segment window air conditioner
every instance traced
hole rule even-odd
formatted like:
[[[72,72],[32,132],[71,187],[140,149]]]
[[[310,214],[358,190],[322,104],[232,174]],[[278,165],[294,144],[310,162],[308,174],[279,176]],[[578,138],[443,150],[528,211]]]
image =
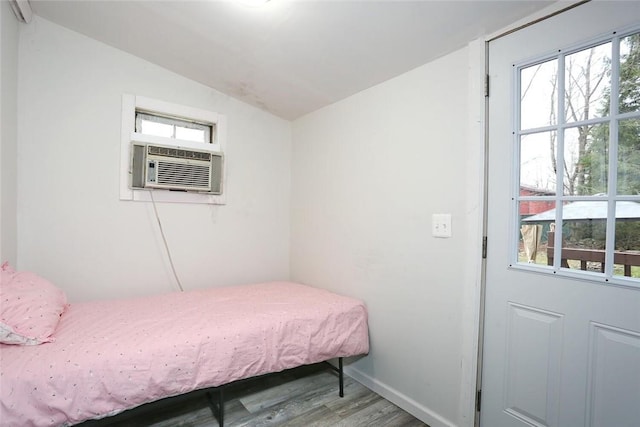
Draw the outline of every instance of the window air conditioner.
[[[214,194],[222,194],[222,182],[223,154],[218,152],[188,149],[147,144],[134,144],[132,145],[131,180],[131,187],[136,188],[153,188],[173,190],[203,192]]]

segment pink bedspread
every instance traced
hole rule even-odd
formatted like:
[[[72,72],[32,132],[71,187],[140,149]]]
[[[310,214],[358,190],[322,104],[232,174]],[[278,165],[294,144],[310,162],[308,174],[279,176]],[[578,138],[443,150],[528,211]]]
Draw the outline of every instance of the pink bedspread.
[[[366,310],[362,302],[318,289],[293,283],[278,282],[162,295],[132,300],[106,301],[72,304],[63,315],[55,335],[55,342],[34,346],[0,345],[0,423],[4,426],[33,426],[66,425],[114,414],[147,402],[262,374],[326,360],[334,357],[366,354],[369,348]]]

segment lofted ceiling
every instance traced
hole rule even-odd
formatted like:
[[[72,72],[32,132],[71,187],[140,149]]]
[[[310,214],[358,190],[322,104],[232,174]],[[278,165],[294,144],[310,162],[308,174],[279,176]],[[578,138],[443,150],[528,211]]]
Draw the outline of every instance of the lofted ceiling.
[[[537,0],[499,1],[426,1],[380,0],[340,1],[271,0],[261,7],[248,7],[233,1],[207,0],[192,1],[144,0],[81,1],[29,0],[34,13],[48,20],[135,55],[286,119],[292,120],[396,76],[462,47],[478,37],[494,32],[554,2]]]

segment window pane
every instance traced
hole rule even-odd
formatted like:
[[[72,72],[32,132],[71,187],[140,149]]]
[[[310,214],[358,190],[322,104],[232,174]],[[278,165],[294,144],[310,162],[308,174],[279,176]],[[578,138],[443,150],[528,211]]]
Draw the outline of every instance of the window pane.
[[[550,225],[555,218],[555,201],[521,201],[519,204],[520,222],[520,237],[518,249],[518,262],[543,265],[548,265],[548,256],[547,252],[548,244],[548,236]],[[521,189],[521,194],[526,191]],[[551,248],[554,242],[551,242]]]
[[[609,115],[608,103],[611,86],[609,77],[611,66],[611,43],[606,43],[567,56],[565,60],[565,117],[567,123],[580,121]]]
[[[156,136],[172,138],[173,136],[173,127],[172,125],[156,122],[142,119],[141,124],[141,133]]]
[[[614,263],[614,275],[632,277],[640,279],[640,203],[630,202],[617,202],[617,211],[615,244]]]
[[[562,208],[563,222],[562,234],[563,239],[561,267],[578,270],[604,272],[606,232],[607,201],[592,202],[588,201],[580,201],[565,204]]]
[[[617,194],[632,195],[640,195],[640,119],[631,119],[629,120],[623,120],[619,122],[618,139],[618,173]]]
[[[525,187],[533,190],[535,194],[530,195],[554,195],[556,190],[556,173],[555,169],[556,147],[556,131],[551,132],[545,132],[521,136],[520,141],[520,188]]]
[[[622,113],[640,111],[640,32],[621,39],[620,48],[620,78],[619,111]]]
[[[609,127],[607,123],[595,125],[581,126],[565,130],[564,149],[564,162],[565,168],[563,181],[564,195],[591,195],[607,193],[608,154],[609,148]]]
[[[546,62],[522,69],[520,75],[521,116],[520,121],[520,129],[529,129],[557,124],[557,60],[552,60]]]
[[[200,142],[205,142],[205,134],[204,130],[200,129],[193,129],[182,127],[176,126],[176,138],[179,139]]]
[[[145,112],[136,112],[136,131],[145,134],[168,138],[180,139],[198,142],[212,143],[212,135],[215,125],[195,122],[183,119],[168,117]]]

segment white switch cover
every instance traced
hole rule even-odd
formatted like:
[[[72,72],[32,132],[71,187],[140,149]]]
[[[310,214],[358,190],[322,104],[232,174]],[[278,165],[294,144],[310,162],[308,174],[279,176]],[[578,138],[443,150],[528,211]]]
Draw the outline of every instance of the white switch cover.
[[[432,214],[432,235],[435,237],[447,238],[452,236],[451,229],[451,214]]]

